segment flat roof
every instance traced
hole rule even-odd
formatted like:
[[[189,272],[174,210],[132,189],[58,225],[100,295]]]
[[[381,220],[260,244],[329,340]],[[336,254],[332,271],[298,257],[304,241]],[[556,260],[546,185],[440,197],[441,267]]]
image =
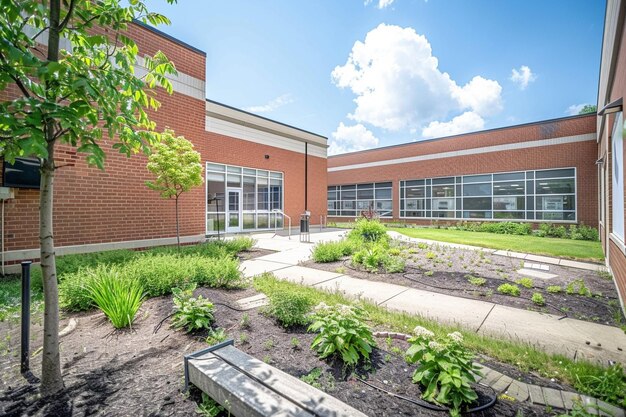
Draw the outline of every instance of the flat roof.
[[[351,152],[328,156],[329,159],[343,156],[382,150],[406,146],[416,145],[417,144],[454,138],[477,134],[487,133],[509,129],[551,123],[566,120],[588,117],[595,117],[598,115],[594,112],[579,115],[575,115],[532,122],[489,129],[476,131],[453,135],[429,139],[418,140],[411,142],[392,145]]]
[[[207,55],[206,52],[199,49],[181,40],[158,29],[152,26],[135,19],[132,22],[138,25],[159,35],[160,36],[172,41],[185,48],[202,55],[205,56]]]
[[[225,116],[230,119],[234,119],[242,122],[251,124],[258,128],[266,130],[275,130],[279,133],[286,134],[297,139],[323,146],[327,146],[328,138],[318,134],[284,123],[255,114],[214,100],[206,99],[206,102],[214,106],[218,106],[226,109],[228,114],[220,113],[220,115]]]

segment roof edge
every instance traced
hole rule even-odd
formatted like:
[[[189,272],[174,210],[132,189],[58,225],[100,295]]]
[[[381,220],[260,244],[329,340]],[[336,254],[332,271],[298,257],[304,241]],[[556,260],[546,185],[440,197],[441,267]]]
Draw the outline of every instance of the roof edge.
[[[158,29],[152,26],[135,19],[132,22],[137,25],[150,31],[179,45],[182,46],[191,51],[197,53],[206,57],[207,53],[206,52],[195,47],[181,40]]]
[[[328,159],[336,158],[351,155],[394,148],[414,145],[419,143],[423,143],[456,138],[470,135],[493,132],[508,129],[524,127],[549,123],[579,118],[592,117],[597,117],[597,112],[575,115],[549,119],[519,124],[488,129],[441,137],[429,139],[418,140],[411,142],[398,144],[358,151],[350,152],[334,155],[329,155]]]

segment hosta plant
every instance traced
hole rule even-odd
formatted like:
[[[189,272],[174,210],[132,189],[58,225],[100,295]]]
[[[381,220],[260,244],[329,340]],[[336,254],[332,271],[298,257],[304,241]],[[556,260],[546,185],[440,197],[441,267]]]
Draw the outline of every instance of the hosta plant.
[[[309,327],[309,331],[313,331],[318,333],[312,343],[311,348],[316,351],[319,357],[323,359],[335,356],[340,357],[346,366],[353,367],[362,360],[369,361],[370,354],[375,343],[371,329],[365,324],[366,314],[364,310],[357,306],[339,305],[329,306],[321,302],[315,309],[311,317],[313,322]]]
[[[477,400],[477,395],[470,384],[476,383],[476,376],[480,375],[479,368],[473,365],[473,355],[463,345],[463,336],[458,332],[453,332],[444,337],[436,338],[432,331],[419,326],[414,329],[414,336],[409,339],[410,346],[406,353],[407,361],[412,364],[417,363],[419,364],[413,375],[413,382],[419,384],[422,389],[422,396],[424,400],[447,406],[452,417],[460,416],[461,407],[465,404],[469,404]]]
[[[172,317],[171,326],[176,329],[185,328],[187,332],[191,332],[203,329],[210,329],[214,319],[214,304],[200,295],[197,298],[192,296],[196,286],[194,283],[185,288],[175,288],[172,290],[173,294],[174,311]]]

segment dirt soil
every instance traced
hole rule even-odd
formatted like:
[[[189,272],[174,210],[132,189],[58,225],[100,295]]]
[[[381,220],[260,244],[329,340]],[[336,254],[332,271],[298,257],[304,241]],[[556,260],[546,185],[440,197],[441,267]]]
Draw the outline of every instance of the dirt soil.
[[[132,330],[115,331],[99,311],[64,316],[62,327],[72,318],[79,320],[76,329],[62,339],[61,351],[66,392],[54,402],[40,400],[37,395],[37,384],[29,384],[19,373],[19,324],[14,322],[0,322],[0,332],[10,336],[3,347],[0,362],[2,381],[0,393],[0,416],[195,416],[200,394],[196,389],[189,395],[183,394],[183,355],[206,347],[206,332],[190,335],[170,329],[167,319],[156,334],[153,329],[172,311],[171,296],[149,299],[142,305]],[[410,382],[413,369],[397,353],[391,353],[393,346],[384,340],[377,341],[380,347],[374,351],[371,367],[357,369],[354,374],[346,372],[340,364],[319,360],[309,348],[314,337],[302,328],[285,330],[257,309],[243,312],[230,308],[235,300],[253,295],[255,291],[251,289],[230,291],[201,288],[196,291],[215,303],[216,327],[223,328],[239,349],[297,377],[305,376],[318,367],[322,374],[315,382],[318,387],[370,416],[447,416],[446,412],[432,411],[386,394],[359,381],[356,375],[379,388],[414,399],[420,398],[419,388]],[[499,399],[494,408],[470,415],[483,416],[552,416],[543,408],[524,403],[513,403]],[[32,350],[41,346],[41,323],[36,321],[32,327]],[[41,354],[35,353],[30,361],[34,376],[39,376]],[[549,381],[535,377],[534,381],[549,386]],[[483,402],[488,391],[478,387]],[[405,349],[406,345],[397,342],[400,349]]]
[[[304,262],[304,266],[335,272],[344,273],[356,278],[388,282],[409,287],[456,296],[487,301],[512,307],[548,313],[563,317],[567,317],[619,327],[626,323],[620,307],[616,289],[613,280],[597,272],[561,266],[549,265],[549,273],[558,277],[547,279],[531,277],[517,272],[525,262],[519,259],[490,254],[482,251],[461,249],[435,244],[426,247],[395,241],[393,245],[406,260],[406,270],[401,273],[387,273],[381,268],[376,272],[370,272],[359,266],[354,266],[349,258],[336,262],[326,263]],[[498,293],[497,288],[504,283],[515,284],[520,288],[521,292],[519,297]],[[546,305],[538,306],[531,299],[534,293],[541,293]],[[525,278],[532,278],[532,288],[526,288],[516,283],[518,279]],[[482,285],[476,285],[469,282],[470,277],[483,278],[486,282]],[[580,279],[591,295],[579,295]],[[551,293],[546,290],[550,286],[561,286],[561,293]],[[568,295],[567,290],[568,285],[572,285],[574,293]]]

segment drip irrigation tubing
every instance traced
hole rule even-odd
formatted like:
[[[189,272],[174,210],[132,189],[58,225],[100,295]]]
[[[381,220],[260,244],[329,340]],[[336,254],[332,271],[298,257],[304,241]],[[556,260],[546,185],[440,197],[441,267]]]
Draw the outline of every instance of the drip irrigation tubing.
[[[394,393],[371,383],[357,376],[353,377],[360,382],[368,386],[391,396],[411,403],[427,409],[435,411],[448,412],[450,408],[438,406],[424,401],[418,400]],[[463,411],[463,413],[472,413],[486,410],[495,405],[497,397],[493,388],[480,384],[483,387],[488,388],[494,394],[488,395],[489,401],[485,404],[472,408]]]

